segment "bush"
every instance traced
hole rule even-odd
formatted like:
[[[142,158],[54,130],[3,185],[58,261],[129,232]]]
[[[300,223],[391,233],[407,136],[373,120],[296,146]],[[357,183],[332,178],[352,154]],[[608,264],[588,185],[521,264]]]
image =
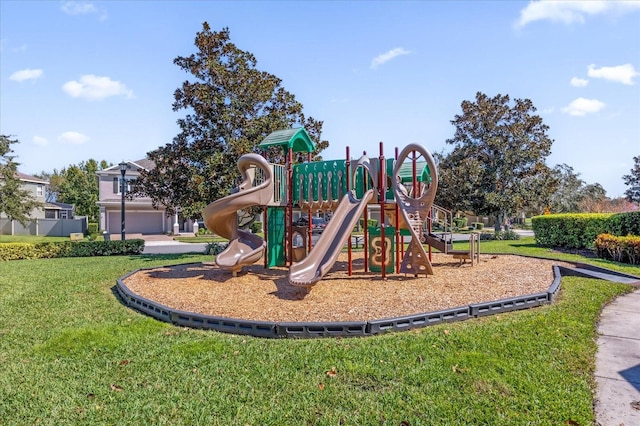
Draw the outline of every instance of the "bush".
[[[217,255],[223,251],[227,248],[228,244],[224,243],[216,242],[211,242],[206,245],[204,254],[207,255]]]
[[[378,223],[378,221],[373,219],[367,219],[367,227],[369,228],[373,228],[377,227]],[[364,225],[364,218],[360,218],[359,221],[359,229],[363,229]]]
[[[597,213],[591,213],[587,214],[558,214],[532,217],[532,224],[535,235],[536,243],[543,246],[572,248],[573,249],[593,248],[594,242],[597,236],[602,233],[606,232],[607,226],[607,221],[611,214]]]
[[[130,255],[141,254],[144,249],[144,240],[140,239],[132,239],[123,241],[119,240],[111,241],[105,241],[83,242],[75,243],[71,244],[70,254],[64,257],[84,257],[99,256],[122,255]]]
[[[614,214],[608,218],[607,225],[607,232],[616,236],[624,236],[631,235],[640,236],[640,212],[630,212],[624,213]]]
[[[199,227],[198,231],[198,235],[209,234],[211,234],[211,230],[210,232],[209,229],[205,227]]]
[[[112,255],[134,255],[141,254],[144,249],[144,240],[140,239],[132,239],[123,241],[106,241],[72,242],[68,241],[60,242],[24,243],[8,243],[0,244],[0,260],[13,260],[47,258],[74,257],[107,256]]]
[[[636,264],[640,264],[640,236],[616,236],[609,234],[601,234],[597,236],[594,244],[598,257],[624,263]]]
[[[33,259],[38,258],[33,248],[34,244],[30,243],[2,243],[0,246],[0,260],[10,260],[29,259]]]
[[[480,240],[520,240],[520,235],[515,232],[511,230],[506,231],[490,232],[484,232],[480,233]]]
[[[378,227],[378,220],[372,219],[367,219],[367,226],[370,227]]]
[[[467,226],[467,221],[469,220],[465,217],[455,217],[457,218],[453,218],[453,225],[459,229]]]
[[[472,222],[471,225],[475,230],[483,230],[484,226],[485,225],[481,222]]]
[[[250,227],[251,232],[255,234],[261,232],[262,230],[262,222],[258,221],[256,221],[252,223]]]
[[[81,242],[73,242],[70,241],[66,242],[51,242],[33,243],[33,250],[36,255],[37,256],[33,258],[49,258],[72,257],[71,253],[74,245],[83,243]]]
[[[98,233],[99,228],[99,224],[96,222],[89,222],[88,225],[87,229],[87,233],[90,235],[94,235]]]

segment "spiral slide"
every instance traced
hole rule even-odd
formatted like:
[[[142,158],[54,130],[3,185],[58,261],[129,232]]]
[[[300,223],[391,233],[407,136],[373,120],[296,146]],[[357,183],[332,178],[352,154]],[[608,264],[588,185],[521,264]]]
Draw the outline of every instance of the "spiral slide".
[[[203,211],[203,217],[205,225],[211,232],[229,240],[229,245],[225,250],[216,256],[215,262],[221,268],[232,272],[234,277],[244,267],[252,264],[260,260],[266,248],[266,243],[261,237],[238,228],[237,212],[242,209],[257,205],[267,205],[273,194],[273,177],[271,169],[268,163],[262,156],[255,154],[246,154],[239,158],[238,167],[242,175],[243,180],[234,193],[210,203]],[[261,169],[264,177],[263,182],[256,186],[252,185],[253,177],[249,171],[255,166]]]
[[[351,190],[344,195],[327,226],[316,244],[307,257],[299,262],[295,263],[290,267],[289,280],[292,285],[305,287],[313,285],[318,281],[331,269],[367,204],[373,198],[374,190],[368,190],[360,200],[356,199]]]

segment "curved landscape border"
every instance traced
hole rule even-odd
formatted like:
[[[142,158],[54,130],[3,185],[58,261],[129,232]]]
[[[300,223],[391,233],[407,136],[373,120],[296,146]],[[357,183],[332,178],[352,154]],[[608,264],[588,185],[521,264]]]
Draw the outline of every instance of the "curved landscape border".
[[[575,275],[572,268],[567,268],[554,265],[553,270],[554,279],[547,291],[492,301],[473,304],[441,310],[398,317],[352,322],[272,322],[213,316],[174,309],[143,297],[131,291],[124,283],[125,279],[138,272],[156,269],[158,267],[137,269],[117,279],[116,291],[125,305],[159,320],[179,326],[202,329],[208,329],[226,333],[269,338],[365,337],[394,331],[404,331],[438,324],[463,320],[531,308],[551,303],[556,297],[560,289],[562,274]]]

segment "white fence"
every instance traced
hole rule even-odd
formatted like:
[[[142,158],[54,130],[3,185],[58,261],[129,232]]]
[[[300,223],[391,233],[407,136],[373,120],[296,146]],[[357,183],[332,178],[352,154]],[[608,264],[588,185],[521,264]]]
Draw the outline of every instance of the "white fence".
[[[45,236],[68,236],[72,233],[86,233],[88,223],[86,217],[73,219],[35,219],[26,223],[26,226],[22,226],[18,221],[6,219],[0,219],[0,235],[22,235]]]

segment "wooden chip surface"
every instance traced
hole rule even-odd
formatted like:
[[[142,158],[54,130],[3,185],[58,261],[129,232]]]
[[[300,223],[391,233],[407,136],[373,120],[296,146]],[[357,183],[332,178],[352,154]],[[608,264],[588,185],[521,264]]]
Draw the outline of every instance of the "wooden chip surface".
[[[353,254],[353,274],[350,278],[347,273],[347,253],[341,254],[330,273],[313,287],[303,288],[291,286],[288,281],[288,270],[284,268],[265,269],[259,263],[248,267],[234,278],[227,272],[218,268],[214,262],[169,267],[137,272],[123,281],[132,292],[171,308],[214,316],[276,322],[314,322],[363,321],[411,315],[546,291],[553,281],[552,265],[562,262],[507,255],[481,255],[480,262],[472,267],[468,261],[462,265],[450,256],[438,253],[433,255],[434,275],[417,277],[393,274],[382,280],[381,274],[365,273],[362,252]]]

